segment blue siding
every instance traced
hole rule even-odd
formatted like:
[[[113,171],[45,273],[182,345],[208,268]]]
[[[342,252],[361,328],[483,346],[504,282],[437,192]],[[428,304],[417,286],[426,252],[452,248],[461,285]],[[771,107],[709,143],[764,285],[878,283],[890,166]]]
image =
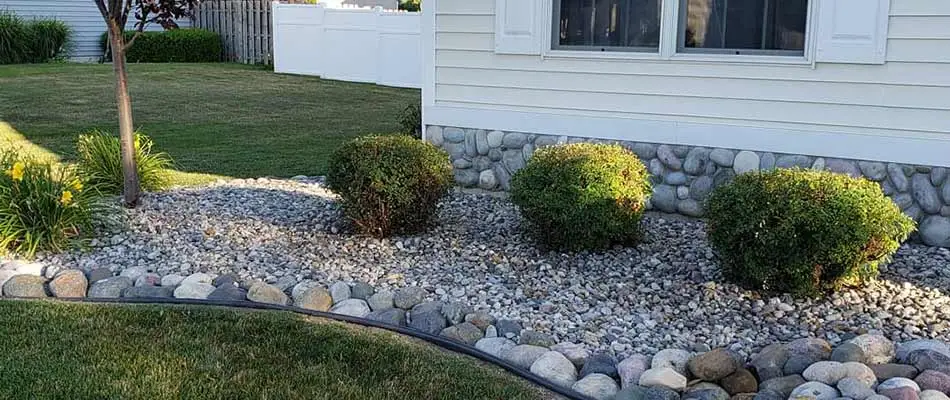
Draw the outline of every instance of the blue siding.
[[[92,0],[0,0],[0,8],[12,11],[24,18],[53,18],[67,22],[73,28],[72,39],[72,49],[70,53],[70,58],[81,59],[99,58],[102,54],[99,44],[101,34],[106,31],[106,25]],[[146,30],[161,30],[161,26],[149,25]],[[190,26],[190,21],[178,22],[182,26]],[[126,29],[132,29],[135,21],[130,21]]]

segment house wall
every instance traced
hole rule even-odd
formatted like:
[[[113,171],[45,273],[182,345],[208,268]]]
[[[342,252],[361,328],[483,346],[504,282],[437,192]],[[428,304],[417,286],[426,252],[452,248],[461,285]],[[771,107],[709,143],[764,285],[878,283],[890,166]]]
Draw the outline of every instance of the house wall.
[[[693,149],[703,149],[697,157],[706,160],[713,149],[729,150],[734,157],[744,150],[756,156],[758,162],[786,158],[786,164],[828,168],[868,175],[856,160],[877,161],[868,167],[897,203],[931,232],[928,242],[950,246],[950,188],[944,167],[950,166],[950,2],[943,0],[891,0],[885,65],[735,62],[670,59],[626,59],[605,54],[567,55],[505,55],[494,53],[495,0],[436,0],[423,29],[431,29],[435,36],[425,43],[424,123],[430,141],[438,142],[452,154],[460,184],[498,189],[506,185],[505,179],[521,165],[513,154],[517,151],[527,160],[537,139],[547,143],[595,138],[653,147],[651,163],[660,144],[678,151],[653,165],[662,182],[671,173],[684,172],[682,164]],[[701,171],[660,183],[658,193],[675,195],[665,210],[694,214],[688,189],[698,178],[734,168],[724,161]],[[476,138],[496,131],[495,136],[524,135],[526,139],[499,143],[492,157],[479,151]],[[492,171],[487,183],[477,178],[486,170]]]
[[[73,29],[72,38],[72,47],[69,57],[78,60],[95,60],[102,56],[102,50],[100,46],[100,35],[106,31],[106,26],[100,13],[94,3],[90,0],[0,0],[0,9],[11,10],[25,19],[40,18],[52,18],[66,22]],[[146,30],[162,30],[161,26],[150,24]],[[190,26],[190,21],[179,21],[180,26],[185,27]],[[134,29],[135,21],[130,20],[126,29]]]

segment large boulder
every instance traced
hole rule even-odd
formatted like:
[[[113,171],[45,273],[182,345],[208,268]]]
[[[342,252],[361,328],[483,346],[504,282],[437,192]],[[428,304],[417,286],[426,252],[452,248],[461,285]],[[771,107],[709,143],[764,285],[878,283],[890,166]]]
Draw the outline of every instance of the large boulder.
[[[329,311],[333,304],[333,299],[329,292],[325,289],[318,286],[314,286],[307,289],[296,297],[295,298],[295,305],[298,307],[310,310],[326,312]]]
[[[614,399],[614,397],[619,390],[618,386],[614,379],[606,375],[597,373],[592,373],[584,377],[572,385],[572,390],[596,400],[609,400]]]
[[[367,316],[371,311],[369,306],[366,301],[358,299],[348,299],[340,302],[333,306],[329,311],[332,313],[361,318]]]
[[[693,376],[704,381],[712,382],[717,381],[733,373],[736,369],[740,367],[740,363],[735,355],[725,349],[720,348],[703,353],[692,358],[688,362],[688,369]]]
[[[651,361],[650,357],[643,355],[635,354],[619,362],[616,367],[619,375],[621,386],[625,389],[632,386],[637,386],[641,375],[644,372],[650,368]]]
[[[573,364],[565,357],[561,353],[554,351],[547,351],[531,365],[530,372],[559,386],[566,388],[572,387],[577,378],[577,372]]]
[[[667,388],[673,390],[680,391],[686,388],[687,382],[687,378],[674,369],[669,367],[662,367],[658,368],[652,368],[641,374],[639,385],[644,386],[654,386]]]
[[[612,355],[605,353],[596,353],[589,357],[579,373],[582,378],[592,374],[600,374],[609,376],[614,379],[619,378],[616,360]]]
[[[447,327],[447,322],[441,311],[443,303],[435,301],[432,301],[420,304],[413,307],[409,314],[409,326],[420,331],[434,335],[438,335],[441,331]]]
[[[88,281],[84,273],[79,270],[64,270],[56,275],[49,284],[50,290],[55,297],[66,298],[82,298],[86,296],[88,285]]]
[[[276,286],[264,283],[256,283],[249,288],[247,295],[247,299],[254,302],[277,305],[287,305],[289,301],[288,296]]]
[[[440,335],[461,343],[470,345],[474,345],[478,340],[482,339],[484,335],[481,329],[470,323],[467,322],[448,327],[444,329],[440,332]]]
[[[692,356],[692,353],[684,350],[674,349],[664,349],[655,354],[652,359],[651,369],[666,368],[671,368],[679,374],[685,376],[687,373],[687,366]]]
[[[484,338],[476,342],[475,348],[486,353],[499,358],[503,358],[503,356],[507,351],[516,346],[515,342],[506,338],[497,337],[493,338]]]
[[[921,390],[935,390],[946,393],[950,393],[950,375],[934,370],[925,370],[918,375],[914,381],[916,382]]]
[[[46,277],[35,275],[15,275],[7,280],[2,289],[3,295],[10,297],[37,298],[48,297],[44,286],[46,282]]]
[[[797,399],[833,400],[839,397],[837,389],[821,382],[808,382],[795,388],[790,395],[790,399]]]
[[[756,355],[749,361],[752,368],[756,373],[760,380],[763,381],[784,376],[783,369],[789,358],[789,353],[786,347],[781,344],[772,344],[764,348],[760,353]]]
[[[855,345],[863,351],[867,364],[886,364],[892,362],[896,355],[896,347],[893,342],[882,335],[874,334],[864,334],[849,340],[848,343]],[[857,360],[848,360],[851,361],[859,361]]]
[[[380,322],[390,325],[397,326],[407,326],[406,311],[398,308],[389,308],[384,310],[372,311],[364,317],[369,320]],[[352,300],[358,300],[357,298]]]
[[[789,397],[794,390],[794,389],[806,383],[805,379],[799,375],[789,375],[789,376],[773,378],[768,380],[762,381],[759,385],[759,392],[772,392],[781,394],[785,398]]]
[[[548,349],[542,347],[530,345],[516,345],[502,354],[502,358],[514,365],[527,369],[531,368],[532,364],[536,361],[543,355],[549,351]]]
[[[122,276],[115,276],[113,277],[105,278],[94,282],[89,288],[87,295],[90,298],[119,298],[125,289],[133,286],[133,282],[130,278]]]
[[[748,370],[744,368],[739,368],[736,371],[722,379],[721,385],[729,394],[734,395],[742,393],[754,393],[758,391],[758,383],[754,375]]]

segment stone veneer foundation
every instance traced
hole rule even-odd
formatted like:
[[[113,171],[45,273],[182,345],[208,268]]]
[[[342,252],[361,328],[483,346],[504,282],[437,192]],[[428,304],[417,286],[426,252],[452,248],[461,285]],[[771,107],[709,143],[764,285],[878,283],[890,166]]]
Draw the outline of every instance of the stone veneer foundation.
[[[647,166],[654,184],[654,193],[648,204],[651,209],[697,217],[703,216],[703,203],[713,188],[731,180],[737,174],[752,171],[795,167],[824,169],[856,176],[863,176],[880,184],[883,191],[908,215],[919,223],[916,238],[928,245],[950,247],[950,180],[947,168],[831,158],[743,150],[595,139],[565,136],[544,135],[435,126],[427,126],[425,140],[449,152],[457,182],[460,186],[494,191],[508,190],[511,174],[522,168],[537,148],[558,144],[584,142],[617,143],[633,151]]]

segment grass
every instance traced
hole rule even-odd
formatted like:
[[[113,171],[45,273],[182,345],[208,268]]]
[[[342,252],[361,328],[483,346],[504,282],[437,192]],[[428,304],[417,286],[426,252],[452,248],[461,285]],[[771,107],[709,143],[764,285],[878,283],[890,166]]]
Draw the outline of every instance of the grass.
[[[398,132],[401,113],[408,103],[419,102],[420,91],[356,83],[324,80],[313,77],[279,75],[259,67],[234,64],[132,64],[128,67],[135,126],[156,141],[156,150],[170,153],[181,173],[176,173],[173,180],[178,184],[199,183],[219,177],[245,177],[311,175],[324,174],[328,155],[344,141],[363,134]],[[117,132],[112,65],[44,64],[0,66],[0,146],[18,146],[37,155],[68,162],[75,159],[75,143],[79,134],[95,129]]]
[[[0,301],[0,398],[60,399],[65,398],[129,399],[538,399],[552,396],[492,366],[390,333],[283,312],[239,310],[213,307],[81,304],[44,301]]]

